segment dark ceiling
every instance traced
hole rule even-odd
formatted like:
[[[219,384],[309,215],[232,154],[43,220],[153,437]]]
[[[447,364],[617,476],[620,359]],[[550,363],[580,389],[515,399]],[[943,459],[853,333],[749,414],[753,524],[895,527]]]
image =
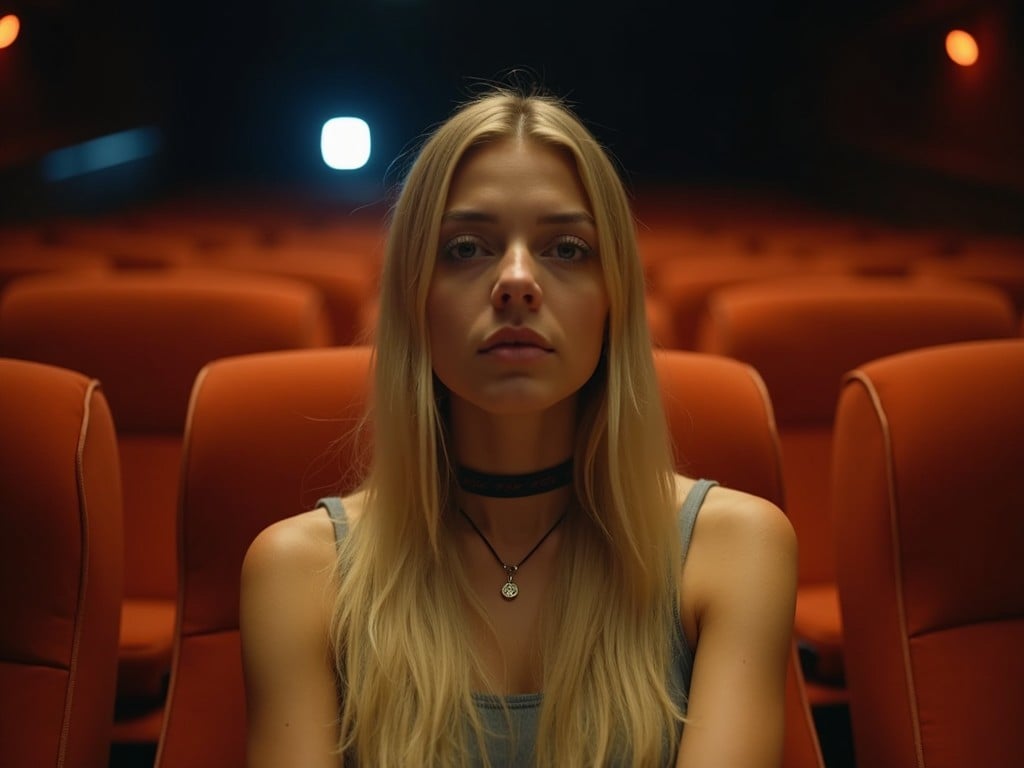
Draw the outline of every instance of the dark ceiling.
[[[367,174],[386,181],[395,160],[457,103],[491,80],[537,82],[571,101],[636,181],[761,179],[787,182],[811,174],[830,150],[850,140],[834,117],[851,103],[858,114],[874,110],[865,89],[877,89],[895,112],[940,74],[941,58],[909,60],[906,52],[933,50],[935,37],[951,25],[968,25],[995,8],[1008,40],[1024,32],[1020,4],[1007,0],[985,2],[860,0],[841,5],[810,0],[764,1],[574,3],[533,0],[504,3],[457,0],[308,0],[296,3],[98,0],[7,3],[0,0],[0,13],[16,9],[24,18],[23,39],[0,58],[0,83],[8,93],[0,134],[0,168],[33,162],[44,151],[76,140],[145,123],[161,126],[168,165],[179,179],[197,180],[314,180],[328,173],[318,158],[317,143],[323,120],[346,112],[366,117],[374,132],[375,150]],[[842,80],[843,72],[879,60],[870,83]],[[876,144],[905,127],[897,123],[864,128]],[[1022,82],[1019,52],[1002,61],[1012,83]]]

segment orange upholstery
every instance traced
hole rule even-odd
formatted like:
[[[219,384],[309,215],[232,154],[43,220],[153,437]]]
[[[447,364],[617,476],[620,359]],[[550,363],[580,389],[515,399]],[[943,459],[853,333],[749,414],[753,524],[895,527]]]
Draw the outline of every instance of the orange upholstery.
[[[846,659],[852,721],[859,766],[963,767],[1024,765],[1024,654],[1024,570],[1020,565],[1024,544],[1024,472],[1024,339],[951,345],[902,354],[868,363],[847,377],[838,407],[835,437],[835,502],[838,581],[847,642]]]
[[[645,309],[651,340],[653,346],[667,349],[676,348],[673,323],[669,307],[664,300],[653,294],[648,294],[645,298]]]
[[[312,508],[318,498],[355,487],[360,475],[351,437],[364,408],[369,372],[369,348],[341,347],[335,349],[247,356],[211,363],[196,379],[186,436],[181,502],[182,564],[181,607],[166,720],[160,742],[157,764],[165,767],[240,766],[244,764],[245,711],[238,628],[239,576],[245,551],[260,530],[280,518]]]
[[[118,458],[113,421],[98,382],[72,371],[20,360],[0,359],[0,431],[2,446],[0,462],[0,613],[0,766],[106,766],[114,709],[119,614],[122,594],[122,512]]]
[[[368,297],[375,294],[375,286],[370,275],[369,259],[358,260],[353,256],[323,255],[288,256],[255,258],[249,255],[221,258],[216,263],[217,267],[243,272],[280,276],[310,284],[322,295],[331,323],[332,343],[338,345],[362,344],[367,337],[363,322],[364,303]]]
[[[724,257],[682,259],[662,266],[657,277],[652,279],[650,291],[664,300],[671,310],[675,344],[682,349],[693,349],[697,347],[700,319],[706,308],[709,297],[717,290],[729,286],[803,275],[807,273],[844,268],[817,261],[784,257],[755,258],[738,256]]]
[[[278,279],[184,271],[175,273],[121,275],[89,279],[66,276],[24,279],[10,286],[0,305],[0,354],[63,366],[101,379],[117,423],[125,509],[125,598],[122,622],[118,691],[121,698],[162,699],[171,660],[177,580],[176,520],[182,436],[189,393],[196,374],[206,362],[230,354],[322,345],[328,341],[327,322],[319,295],[309,287]],[[155,740],[159,731],[159,721],[131,725],[128,717],[118,724],[117,740]]]
[[[778,418],[788,512],[800,541],[800,581],[796,620],[796,636],[812,649],[816,662],[813,678],[842,687],[842,629],[836,592],[829,506],[831,494],[830,464],[832,427],[842,374],[860,364],[883,355],[926,346],[966,340],[1007,337],[1014,334],[1014,313],[1009,301],[994,289],[969,284],[844,278],[839,277],[775,282],[722,289],[713,295],[701,330],[700,349],[749,362],[763,375]]]
[[[356,486],[364,463],[353,437],[365,402],[370,360],[368,348],[350,348],[247,356],[213,363],[196,380],[186,438],[182,503],[182,605],[168,708],[157,761],[161,768],[243,765],[244,758],[244,698],[238,631],[239,572],[247,546],[261,529],[282,517],[310,508],[317,498]],[[680,352],[659,352],[656,357],[679,451],[680,465],[686,470],[781,502],[781,477],[770,407],[759,378],[749,367],[730,361]],[[793,664],[788,678],[786,766],[821,768],[821,759],[803,690],[799,667]]]
[[[132,227],[123,222],[98,223],[94,222],[81,222],[63,226],[57,236],[63,244],[90,248],[105,254],[116,267],[123,269],[160,269],[194,264],[200,256],[196,239],[188,233],[161,231]]]
[[[35,247],[30,249],[21,249],[14,253],[0,252],[0,293],[11,282],[25,276],[58,272],[94,273],[105,273],[113,267],[106,257],[90,252],[73,252],[69,250],[61,249]]]
[[[914,274],[923,277],[945,279],[953,278],[972,281],[993,286],[1005,292],[1019,312],[1024,312],[1024,245],[1016,253],[994,254],[966,254],[958,258],[938,258],[922,259],[914,264]]]

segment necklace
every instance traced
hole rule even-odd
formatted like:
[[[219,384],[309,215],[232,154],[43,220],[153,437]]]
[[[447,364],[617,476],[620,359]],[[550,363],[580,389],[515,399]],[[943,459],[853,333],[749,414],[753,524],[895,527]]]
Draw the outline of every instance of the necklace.
[[[519,586],[513,581],[518,570],[539,548],[545,541],[565,519],[566,513],[562,514],[551,527],[519,562],[515,564],[505,563],[488,539],[468,514],[460,506],[459,511],[482,540],[503,569],[507,577],[507,582],[501,587],[501,594],[505,599],[510,601],[515,599],[519,593]]]
[[[465,491],[473,494],[495,498],[516,498],[545,493],[569,485],[573,478],[573,460],[570,458],[560,464],[530,473],[505,475],[482,472],[459,465],[455,470],[459,486]]]

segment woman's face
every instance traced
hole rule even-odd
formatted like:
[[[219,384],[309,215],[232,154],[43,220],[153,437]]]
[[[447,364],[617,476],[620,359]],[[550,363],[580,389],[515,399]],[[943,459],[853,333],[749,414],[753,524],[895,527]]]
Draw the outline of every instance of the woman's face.
[[[575,396],[599,363],[608,314],[608,301],[598,250],[597,231],[587,198],[569,153],[534,141],[509,139],[482,145],[467,152],[454,173],[441,226],[437,258],[426,305],[434,373],[453,395],[487,412],[506,414],[540,412]]]

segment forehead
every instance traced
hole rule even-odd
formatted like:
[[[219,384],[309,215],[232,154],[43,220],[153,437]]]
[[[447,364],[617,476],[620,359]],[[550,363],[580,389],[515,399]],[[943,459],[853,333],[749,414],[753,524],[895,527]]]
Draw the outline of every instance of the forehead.
[[[567,149],[528,139],[504,139],[478,145],[467,150],[457,165],[449,187],[447,208],[462,204],[485,204],[491,201],[504,204],[510,201],[580,207],[590,213],[590,205],[573,157]]]

